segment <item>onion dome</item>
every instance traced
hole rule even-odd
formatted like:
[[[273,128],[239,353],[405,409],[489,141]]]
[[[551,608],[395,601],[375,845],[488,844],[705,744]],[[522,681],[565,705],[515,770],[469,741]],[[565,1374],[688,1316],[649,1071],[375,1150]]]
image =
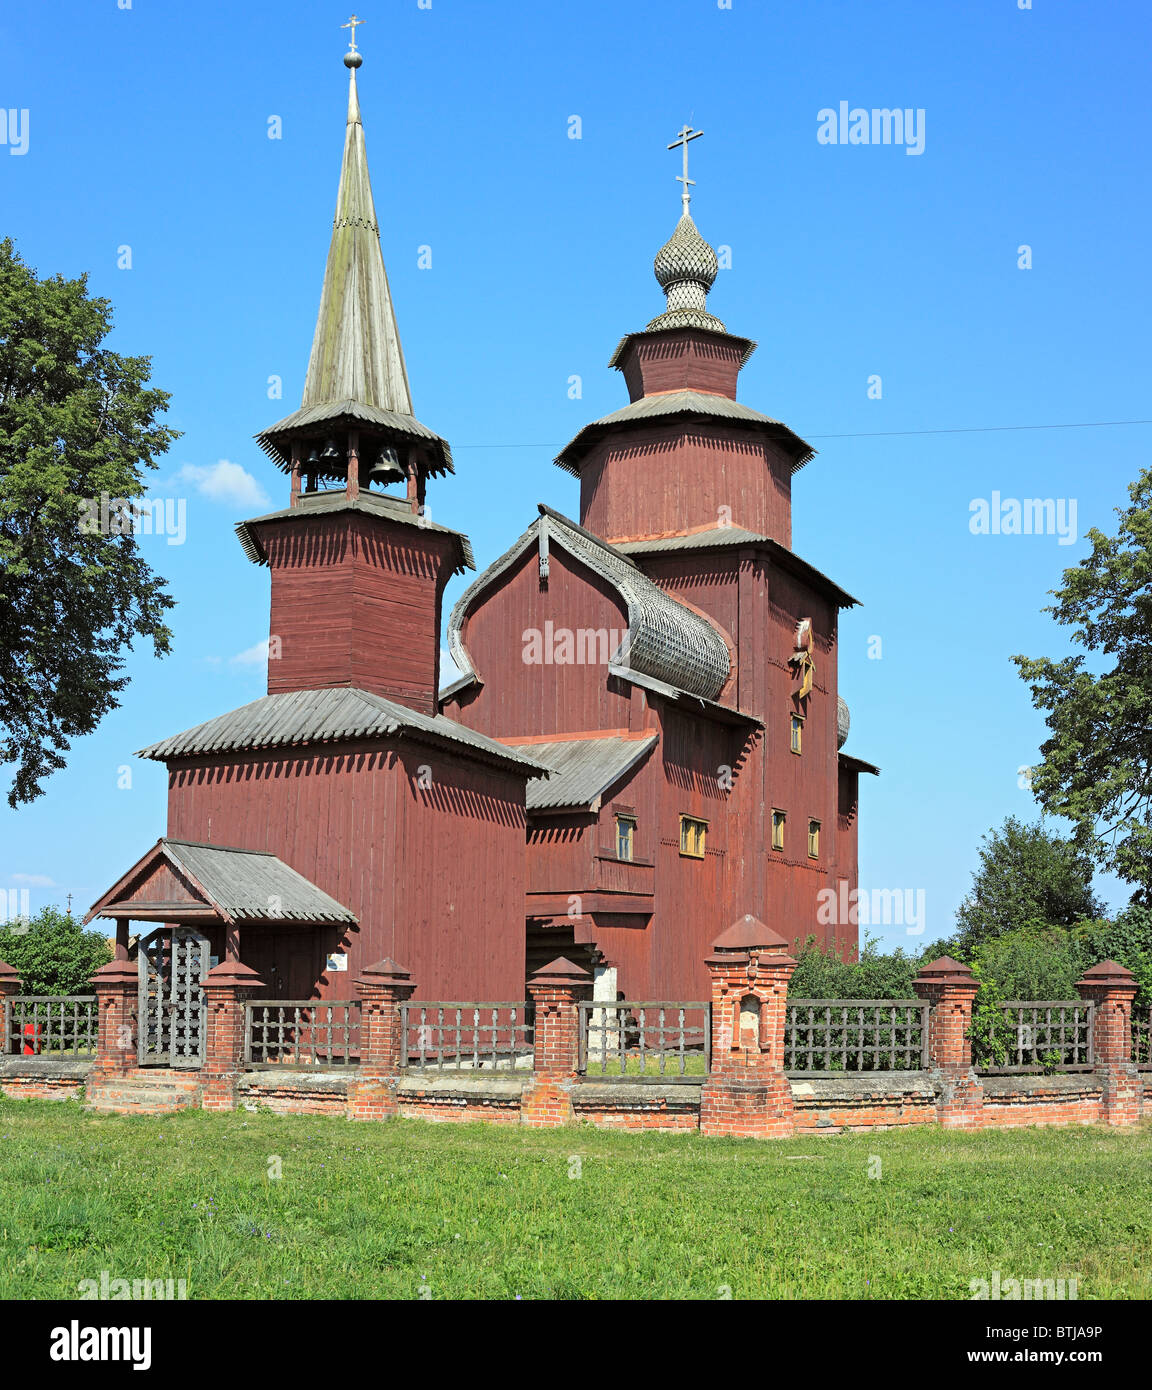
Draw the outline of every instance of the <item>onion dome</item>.
[[[850,728],[850,715],[849,708],[844,698],[838,696],[837,709],[838,749],[842,748],[847,739]]]
[[[719,266],[715,251],[699,233],[686,208],[671,237],[655,256],[654,273],[667,298],[667,310],[647,325],[647,331],[684,327],[707,329],[726,333],[724,323],[706,311],[706,297],[716,278]]]

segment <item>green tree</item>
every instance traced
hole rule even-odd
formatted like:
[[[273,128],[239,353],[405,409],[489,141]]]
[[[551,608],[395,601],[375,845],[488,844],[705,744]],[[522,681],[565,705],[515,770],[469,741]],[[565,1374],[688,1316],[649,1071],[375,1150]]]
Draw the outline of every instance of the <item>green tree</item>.
[[[1090,857],[1070,841],[1048,830],[1042,822],[1031,826],[1010,815],[999,830],[993,829],[981,841],[979,868],[975,871],[971,890],[957,911],[957,934],[950,944],[962,957],[986,940],[1023,928],[1038,930],[1051,927],[1068,927],[1083,919],[1099,917],[1104,908],[1091,889],[1093,867]]]
[[[113,958],[107,940],[99,932],[86,930],[72,918],[55,907],[47,907],[23,924],[0,928],[0,958],[15,969],[22,979],[22,993],[40,995],[66,995],[91,993],[90,978],[94,971]]]
[[[1062,587],[1054,591],[1055,604],[1044,610],[1070,631],[1070,640],[1095,658],[1090,670],[1083,653],[1055,660],[1013,657],[1023,679],[1030,683],[1034,705],[1045,712],[1051,736],[1041,747],[1043,761],[1033,772],[1033,790],[1043,809],[1072,821],[1076,843],[1100,864],[1134,886],[1139,901],[1152,901],[1152,471],[1145,470],[1129,488],[1131,506],[1117,512],[1120,524],[1113,538],[1094,528],[1087,533],[1093,552],[1081,565],[1065,570]]]
[[[849,959],[834,952],[825,953],[812,935],[805,940],[795,939],[794,950],[798,964],[789,983],[789,995],[794,998],[831,999],[912,999],[916,997],[912,984],[924,959],[920,954],[906,954],[899,946],[894,952],[886,954],[878,950],[879,938],[867,937],[856,959]]]
[[[171,636],[161,617],[174,603],[142,557],[130,521],[102,527],[90,521],[103,496],[129,501],[142,497],[144,469],[153,467],[179,434],[156,423],[156,416],[167,409],[168,393],[148,387],[150,358],[122,356],[101,346],[112,325],[109,301],[88,296],[86,279],[40,278],[17,256],[11,240],[0,240],[0,757],[0,764],[16,765],[8,800],[13,807],[42,794],[44,778],[64,765],[71,739],[91,732],[115,706],[128,678],[119,674],[134,637],[150,638],[157,656],[167,653]]]

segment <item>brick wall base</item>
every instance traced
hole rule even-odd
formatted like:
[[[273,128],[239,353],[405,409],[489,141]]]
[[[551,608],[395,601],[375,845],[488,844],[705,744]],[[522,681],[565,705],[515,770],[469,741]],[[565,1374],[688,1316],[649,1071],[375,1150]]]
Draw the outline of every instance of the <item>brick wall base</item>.
[[[925,1074],[922,1080],[914,1074],[898,1089],[869,1080],[857,1083],[798,1081],[792,1083],[796,1132],[827,1134],[865,1130],[883,1130],[937,1122],[937,1092]]]
[[[12,1100],[47,1100],[54,1101],[79,1099],[84,1091],[85,1081],[64,1078],[18,1076],[5,1078],[0,1083],[0,1093]]]
[[[518,1101],[510,1102],[501,1097],[445,1097],[430,1095],[426,1096],[409,1096],[399,1106],[398,1113],[405,1118],[426,1120],[436,1122],[481,1122],[516,1125],[521,1124],[521,1107]]]
[[[701,1089],[700,1130],[706,1134],[763,1139],[790,1136],[796,1131],[791,1087],[783,1073],[773,1073],[762,1078],[742,1080],[724,1076],[706,1081]]]
[[[965,1068],[869,1074],[831,1078],[777,1078],[756,1082],[721,1080],[682,1085],[543,1079],[535,1082],[532,1073],[472,1075],[405,1072],[397,1079],[349,1070],[262,1070],[215,1078],[197,1072],[140,1067],[124,1075],[106,1076],[88,1062],[66,1063],[11,1057],[0,1059],[0,1094],[11,1099],[60,1100],[84,1096],[90,1109],[112,1113],[167,1114],[177,1109],[218,1107],[213,1088],[227,1089],[227,1108],[265,1108],[275,1113],[341,1116],[358,1120],[383,1120],[395,1115],[441,1122],[478,1122],[551,1127],[574,1122],[606,1129],[688,1131],[764,1138],[891,1129],[930,1123],[970,1129],[1093,1124],[1129,1125],[1152,1116],[1152,1073],[1117,1064],[1095,1072],[1053,1075],[976,1076]]]
[[[544,1077],[534,1078],[525,1089],[521,1100],[520,1115],[521,1122],[527,1126],[550,1128],[570,1124],[574,1119],[572,1092],[580,1083],[574,1079],[556,1080]]]
[[[15,1055],[0,1057],[0,1094],[11,1099],[66,1100],[79,1098],[96,1070],[94,1061],[85,1059],[57,1060],[43,1057]]]
[[[339,1073],[306,1073],[276,1070],[247,1072],[238,1082],[236,1088],[236,1108],[263,1108],[279,1114],[319,1114],[341,1116],[349,1113],[350,1077]]]

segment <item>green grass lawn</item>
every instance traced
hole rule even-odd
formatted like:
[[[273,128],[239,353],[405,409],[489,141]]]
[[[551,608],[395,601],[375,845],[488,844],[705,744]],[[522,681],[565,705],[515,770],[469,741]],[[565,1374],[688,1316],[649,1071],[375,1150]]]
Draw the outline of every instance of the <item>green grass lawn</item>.
[[[192,1110],[169,1117],[88,1116],[76,1103],[0,1101],[0,1298],[74,1298],[81,1279],[186,1278],[189,1298],[701,1298],[731,1298],[968,1299],[971,1278],[1078,1278],[1080,1299],[1152,1298],[1152,1124],[1122,1131],[1087,1127],[960,1134],[936,1129],[762,1142],[573,1129],[546,1131],[394,1120],[386,1124],[244,1112],[219,1116]]]

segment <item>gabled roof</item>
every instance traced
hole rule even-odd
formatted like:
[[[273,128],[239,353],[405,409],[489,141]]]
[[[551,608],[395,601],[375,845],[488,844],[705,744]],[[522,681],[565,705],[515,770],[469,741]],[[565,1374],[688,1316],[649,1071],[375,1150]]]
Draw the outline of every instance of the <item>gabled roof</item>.
[[[355,914],[271,853],[162,837],[91,909],[84,922],[98,916],[125,916],[147,921],[179,916],[213,918],[229,923],[330,922],[356,924]],[[149,880],[164,882],[168,898],[160,902]],[[175,872],[158,879],[157,871],[166,867]]]
[[[618,735],[551,741],[533,741],[522,746],[533,758],[554,773],[551,777],[533,779],[527,784],[526,803],[528,812],[558,809],[579,809],[598,810],[601,795],[648,755],[659,738],[655,732],[640,738],[626,738]]]
[[[452,536],[458,543],[459,557],[453,573],[462,573],[466,569],[476,569],[470,541],[466,535],[435,523],[413,512],[406,500],[380,493],[362,492],[353,500],[349,500],[344,490],[334,489],[327,493],[315,493],[303,495],[298,506],[279,510],[238,524],[235,529],[244,550],[250,560],[260,565],[267,564],[267,557],[257,535],[248,528],[262,522],[289,520],[293,521],[321,514],[332,514],[347,511],[376,515],[397,523]]]
[[[632,560],[561,514],[540,503],[540,516],[514,545],[480,574],[454,606],[448,626],[449,649],[463,675],[479,679],[461,637],[463,623],[470,607],[483,592],[530,548],[556,543],[615,589],[625,604],[628,616],[628,652],[615,654],[613,659],[678,689],[711,699],[720,693],[730,674],[729,650],[719,632],[709,622],[660,589]],[[463,678],[452,687],[458,690],[465,682]]]
[[[613,549],[629,556],[634,556],[749,545],[766,550],[776,564],[834,598],[840,608],[858,606],[859,601],[820,571],[775,539],[735,526],[711,528],[685,535],[613,542]]]
[[[814,457],[816,451],[783,423],[726,396],[696,390],[676,390],[645,396],[586,426],[567,444],[553,462],[575,476],[579,476],[581,459],[596,443],[619,427],[641,426],[654,420],[681,418],[701,421],[728,420],[752,425],[779,444],[792,459],[794,472]]]
[[[541,767],[529,756],[475,732],[442,715],[429,716],[375,694],[352,686],[287,692],[267,696],[140,750],[138,756],[160,761],[228,752],[394,737],[410,737],[487,761],[517,768],[527,775],[541,776]]]

